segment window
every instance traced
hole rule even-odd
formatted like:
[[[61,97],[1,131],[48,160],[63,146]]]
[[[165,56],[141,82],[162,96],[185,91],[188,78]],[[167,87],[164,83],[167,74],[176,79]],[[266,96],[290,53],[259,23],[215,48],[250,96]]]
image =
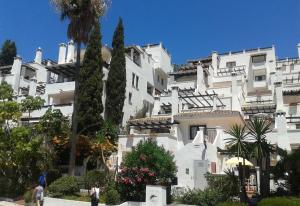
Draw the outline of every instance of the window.
[[[236,62],[234,61],[230,62],[227,62],[226,65],[227,68],[232,68],[236,67]]]
[[[300,124],[296,124],[296,129],[300,129]]]
[[[266,79],[266,75],[258,75],[260,76],[255,76],[255,81],[265,81]]]
[[[161,79],[161,85],[164,85],[164,79]]]
[[[186,168],[185,172],[188,176],[189,172],[189,168]]]
[[[160,80],[160,76],[158,75],[157,75],[157,80],[158,84]]]
[[[129,92],[128,102],[131,106],[132,104],[132,94],[133,93]]]
[[[138,89],[139,78],[136,74],[136,84],[135,88]]]
[[[139,66],[141,66],[141,54],[139,53],[140,52],[134,49],[133,54],[133,62]]]
[[[136,74],[132,73],[132,85],[133,89],[135,86],[134,81],[135,83],[135,75]]]
[[[265,55],[260,55],[252,56],[252,63],[262,63],[266,62],[266,55],[264,54]]]
[[[194,126],[190,126],[190,138],[192,141],[195,137],[197,133],[198,130],[199,132],[199,127],[204,127],[204,134],[207,134],[206,125],[192,125]]]
[[[153,94],[153,86],[147,82],[147,93],[152,96]]]

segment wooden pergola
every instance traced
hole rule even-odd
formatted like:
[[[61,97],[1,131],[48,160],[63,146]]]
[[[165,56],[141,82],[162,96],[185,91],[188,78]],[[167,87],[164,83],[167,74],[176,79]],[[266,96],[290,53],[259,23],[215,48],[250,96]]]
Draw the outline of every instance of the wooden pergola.
[[[179,97],[179,99],[181,99],[186,103],[192,106],[191,107],[191,108],[204,109],[208,109],[213,108],[214,100],[216,104],[215,106],[218,107],[225,107],[224,103],[221,100],[215,92],[213,89],[211,94],[207,91],[206,91],[203,93],[201,93],[193,88],[189,88],[187,89],[179,89],[178,93]]]
[[[63,64],[59,64],[48,66],[46,68],[47,70],[59,75],[62,75],[66,77],[75,77],[75,63],[67,63]]]
[[[171,119],[167,119],[169,120],[164,120],[154,121],[156,120],[148,121],[139,121],[141,122],[133,121],[129,122],[129,126],[132,126],[137,127],[141,129],[156,129],[165,128],[170,129],[172,125],[176,124],[180,124],[178,122],[174,121],[172,123]]]

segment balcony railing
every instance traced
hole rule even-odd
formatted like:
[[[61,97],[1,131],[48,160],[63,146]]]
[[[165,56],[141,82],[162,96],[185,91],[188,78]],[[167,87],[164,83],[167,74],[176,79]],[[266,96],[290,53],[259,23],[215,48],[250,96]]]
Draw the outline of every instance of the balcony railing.
[[[219,68],[217,71],[217,75],[220,76],[230,76],[232,72],[236,72],[238,74],[245,74],[245,67],[247,66],[243,65],[240,65],[242,66],[236,66],[231,68],[225,67],[227,68]]]

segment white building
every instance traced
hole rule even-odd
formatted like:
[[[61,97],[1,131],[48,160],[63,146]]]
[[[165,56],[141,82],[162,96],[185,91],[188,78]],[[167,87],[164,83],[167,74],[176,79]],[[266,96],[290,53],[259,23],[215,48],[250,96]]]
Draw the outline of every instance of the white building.
[[[16,57],[12,65],[0,67],[0,80],[8,82],[13,87],[15,95],[19,101],[28,95],[35,96],[41,96],[46,102],[42,109],[37,111],[33,111],[30,117],[30,121],[38,121],[48,108],[60,109],[63,114],[71,117],[73,110],[73,100],[75,84],[74,80],[76,56],[76,49],[72,40],[67,45],[63,43],[59,45],[58,59],[57,62],[50,60],[42,60],[42,49],[38,47],[34,61],[29,63],[22,63],[22,57]],[[145,107],[151,112],[153,106],[155,94],[160,94],[167,86],[168,77],[167,73],[172,70],[171,57],[161,43],[144,46],[130,46],[126,48],[126,98],[124,104],[123,126],[125,126],[127,121],[134,116],[137,112]],[[103,105],[105,105],[106,95],[106,82],[109,71],[109,65],[111,58],[111,50],[107,47],[102,47],[102,54],[105,64],[103,68],[104,77],[103,78],[103,98],[102,96]],[[27,114],[23,114],[23,120],[28,120]],[[80,56],[83,60],[84,50]]]
[[[244,124],[251,116],[263,113],[269,116],[273,123],[273,131],[266,137],[271,143],[289,151],[300,146],[300,45],[298,45],[298,58],[280,60],[276,58],[275,47],[258,48],[220,54],[216,52],[205,58],[188,61],[186,65],[182,66],[177,70],[169,73],[169,80],[167,88],[162,94],[156,96],[151,116],[139,119],[130,120],[130,135],[119,135],[119,144],[118,157],[120,165],[123,155],[139,142],[149,138],[155,138],[158,143],[174,154],[178,168],[178,186],[203,189],[205,180],[203,174],[207,173],[220,174],[228,167],[225,163],[227,157],[220,154],[217,149],[225,149],[226,145],[225,139],[229,137],[224,131],[234,124]]]

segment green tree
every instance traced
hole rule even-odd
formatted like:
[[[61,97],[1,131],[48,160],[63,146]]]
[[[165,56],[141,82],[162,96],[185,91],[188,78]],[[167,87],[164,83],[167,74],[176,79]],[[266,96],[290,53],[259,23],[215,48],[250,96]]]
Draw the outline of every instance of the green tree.
[[[27,96],[26,98],[21,101],[21,111],[24,112],[28,112],[28,116],[30,119],[30,115],[32,111],[36,110],[40,110],[44,104],[45,102],[45,100],[40,97]]]
[[[170,186],[173,178],[176,176],[177,168],[174,160],[174,156],[168,151],[167,151],[162,147],[157,145],[157,142],[150,140],[146,140],[145,142],[141,142],[130,152],[125,156],[122,167],[117,179],[120,192],[123,200],[132,201],[145,201],[145,191],[147,183],[148,184]]]
[[[9,126],[10,122],[17,122],[22,114],[20,110],[21,106],[16,102],[12,100],[12,88],[6,83],[2,83],[0,86],[0,99],[1,97],[0,106],[0,158],[0,194],[5,195],[19,195],[27,185],[28,187],[32,181],[37,178],[41,168],[44,168],[51,165],[51,157],[47,151],[41,146],[42,140],[31,128],[15,126],[17,125]]]
[[[248,200],[244,183],[245,181],[245,160],[247,156],[248,152],[247,147],[248,142],[247,141],[247,137],[246,126],[239,125],[235,124],[230,128],[231,129],[225,132],[230,135],[231,135],[231,137],[225,139],[229,147],[228,151],[232,154],[237,156],[243,158],[243,164],[239,163],[238,168],[240,184],[241,189],[242,193],[241,194],[241,201],[244,202],[248,201]]]
[[[87,135],[95,136],[96,132],[100,129],[103,121],[101,114],[103,112],[102,95],[103,86],[102,82],[103,74],[103,65],[101,51],[101,40],[100,27],[97,22],[91,34],[84,57],[83,64],[79,74],[79,84],[78,107],[78,133],[82,134]]]
[[[42,117],[40,121],[35,126],[36,131],[42,136],[46,147],[51,151],[55,148],[57,149],[57,147],[53,148],[54,144],[53,146],[55,140],[57,141],[62,140],[67,141],[69,137],[70,129],[70,123],[68,118],[63,115],[59,109],[54,109],[53,111],[50,107]],[[57,154],[59,159],[60,157],[61,150],[57,151],[55,151]]]
[[[17,54],[17,50],[16,47],[15,42],[14,42],[10,40],[6,40],[3,45],[1,50],[0,57],[0,66],[8,65],[12,65],[14,60],[14,56],[15,58]]]
[[[69,174],[73,176],[75,172],[76,152],[76,147],[78,127],[78,107],[79,85],[80,61],[80,54],[82,42],[84,45],[88,42],[90,34],[95,24],[98,23],[100,16],[102,16],[106,9],[108,4],[108,0],[50,0],[56,8],[61,14],[61,20],[69,19],[68,29],[67,32],[68,38],[73,39],[77,46],[76,64],[75,75],[75,84],[74,99],[72,119],[71,149],[70,153]]]
[[[13,90],[11,86],[12,85],[7,84],[7,82],[1,82],[0,87],[0,125],[9,128],[9,123],[12,122],[16,123],[21,115],[20,109],[20,105],[17,102],[13,101],[12,102],[13,96]]]
[[[286,153],[281,156],[280,162],[279,160],[273,170],[274,178],[276,181],[281,180],[287,180],[287,184],[282,186],[289,188],[288,189],[291,194],[296,196],[300,194],[300,147],[297,147],[299,148],[291,152],[293,153],[288,154],[285,152]]]
[[[115,125],[108,121],[105,121],[97,134],[96,138],[93,140],[92,151],[93,149],[92,156],[93,156],[100,160],[100,161],[102,168],[108,172],[108,165],[106,165],[106,162],[111,155],[111,154],[117,150],[117,139],[118,135],[117,128]]]
[[[112,45],[112,57],[107,81],[106,92],[106,119],[112,121],[115,125],[119,125],[122,123],[123,113],[123,109],[125,97],[126,87],[126,62],[125,58],[124,37],[124,30],[122,20],[120,17],[118,25],[114,33]]]
[[[273,150],[272,146],[268,143],[266,138],[266,134],[272,131],[271,128],[271,121],[264,119],[266,118],[255,117],[251,118],[247,125],[247,127],[249,131],[249,135],[253,142],[250,145],[251,156],[255,158],[260,169],[260,178],[261,182],[260,187],[260,192],[263,197],[265,197],[269,195],[270,185],[270,155],[273,151]]]

